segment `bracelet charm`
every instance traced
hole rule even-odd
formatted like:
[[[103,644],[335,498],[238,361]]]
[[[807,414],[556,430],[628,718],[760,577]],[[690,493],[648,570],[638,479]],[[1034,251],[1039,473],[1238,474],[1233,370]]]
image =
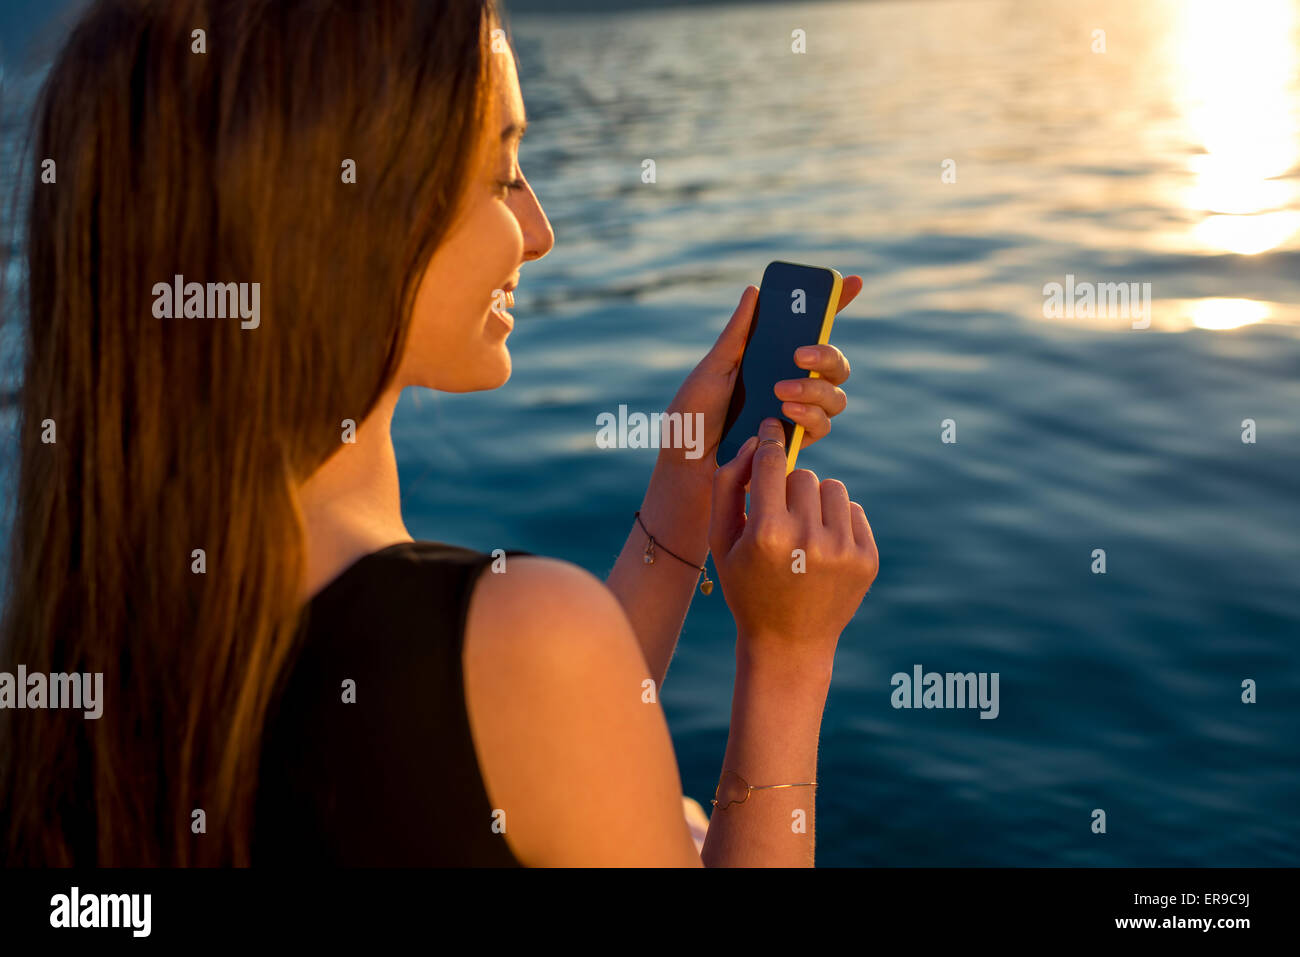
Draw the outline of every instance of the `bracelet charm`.
[[[653,536],[645,526],[640,517],[639,509],[633,516],[647,536],[647,543],[643,555],[643,562],[648,565],[655,564],[655,541]],[[700,583],[700,592],[707,596],[712,592],[714,583],[709,579],[705,565],[697,566],[666,548],[664,549],[669,555],[697,569],[703,573],[703,579]]]

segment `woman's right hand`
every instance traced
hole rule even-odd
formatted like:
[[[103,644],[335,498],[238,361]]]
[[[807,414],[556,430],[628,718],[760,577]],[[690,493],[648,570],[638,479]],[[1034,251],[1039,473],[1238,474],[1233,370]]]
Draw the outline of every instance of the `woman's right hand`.
[[[829,673],[839,635],[858,609],[878,571],[878,552],[862,505],[851,501],[844,485],[835,479],[820,480],[808,469],[796,469],[787,476],[783,429],[778,419],[768,418],[731,462],[715,470],[709,542],[722,590],[738,626],[738,651],[750,660],[789,668],[793,674],[806,668]],[[745,490],[749,484],[750,512],[745,514]],[[766,437],[781,442],[758,445]]]

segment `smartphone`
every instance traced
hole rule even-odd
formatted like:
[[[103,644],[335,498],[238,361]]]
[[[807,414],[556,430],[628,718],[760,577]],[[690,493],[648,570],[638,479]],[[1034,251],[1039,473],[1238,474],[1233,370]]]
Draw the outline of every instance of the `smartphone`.
[[[765,268],[747,340],[716,454],[716,462],[723,465],[733,459],[742,445],[757,432],[762,420],[772,416],[782,421],[787,452],[787,475],[794,469],[805,429],[780,413],[783,402],[773,392],[776,381],[820,375],[796,366],[793,353],[801,345],[828,342],[841,293],[843,278],[837,270],[776,260]]]

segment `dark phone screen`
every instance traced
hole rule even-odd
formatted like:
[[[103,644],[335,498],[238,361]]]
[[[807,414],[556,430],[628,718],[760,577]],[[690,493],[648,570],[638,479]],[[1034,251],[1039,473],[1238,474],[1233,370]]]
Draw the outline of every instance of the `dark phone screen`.
[[[827,269],[777,261],[769,264],[764,272],[745,350],[729,407],[716,457],[718,465],[728,463],[748,439],[756,434],[763,419],[773,416],[783,421],[787,449],[793,437],[794,423],[781,414],[782,401],[775,396],[773,388],[778,380],[808,377],[808,371],[794,364],[794,352],[799,346],[817,343],[835,278]]]

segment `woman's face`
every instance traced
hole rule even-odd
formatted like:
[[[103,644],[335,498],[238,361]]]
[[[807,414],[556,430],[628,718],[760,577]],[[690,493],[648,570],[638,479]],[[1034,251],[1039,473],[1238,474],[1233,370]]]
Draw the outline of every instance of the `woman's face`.
[[[505,342],[513,326],[508,293],[518,281],[521,263],[543,257],[555,243],[550,224],[518,165],[518,146],[526,120],[512,51],[492,54],[497,77],[493,123],[488,159],[471,183],[462,216],[430,260],[417,291],[409,334],[397,377],[397,386],[417,385],[449,392],[466,392],[498,388],[510,378],[512,362]]]

